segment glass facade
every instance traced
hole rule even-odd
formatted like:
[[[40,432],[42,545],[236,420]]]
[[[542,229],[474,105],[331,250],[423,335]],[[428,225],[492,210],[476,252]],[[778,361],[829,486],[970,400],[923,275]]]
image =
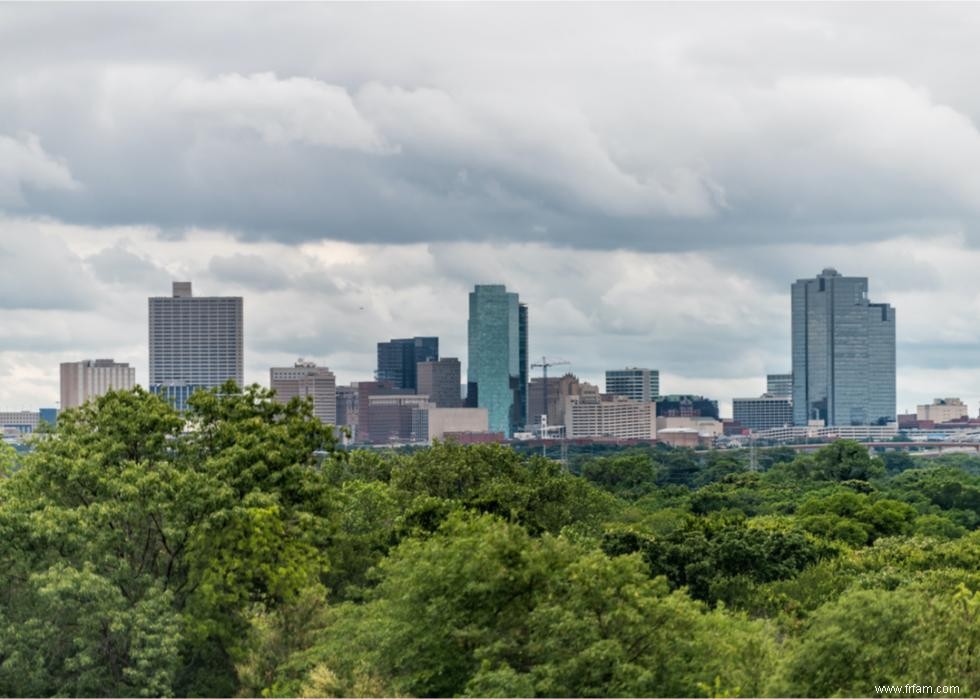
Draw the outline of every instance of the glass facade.
[[[873,304],[868,301],[868,279],[863,277],[843,277],[832,269],[826,269],[815,279],[799,280],[792,285],[792,340],[793,420],[796,425],[805,425],[811,420],[823,420],[827,426],[884,424],[895,420],[896,395],[895,328],[895,311],[889,304]]]
[[[605,375],[605,392],[608,394],[624,396],[634,400],[645,402],[655,401],[659,396],[659,371],[654,369],[629,367],[624,369],[616,370],[606,370]]]
[[[518,294],[507,292],[505,285],[477,285],[469,296],[467,391],[469,404],[488,409],[489,431],[503,433],[508,437],[525,426],[527,415],[528,341],[528,308],[519,302]]]
[[[377,346],[377,365],[376,380],[381,381],[388,381],[398,388],[417,390],[417,372],[416,367],[419,362],[435,361],[439,359],[439,343],[437,337],[415,337],[402,339],[393,339],[387,342],[380,342]]]

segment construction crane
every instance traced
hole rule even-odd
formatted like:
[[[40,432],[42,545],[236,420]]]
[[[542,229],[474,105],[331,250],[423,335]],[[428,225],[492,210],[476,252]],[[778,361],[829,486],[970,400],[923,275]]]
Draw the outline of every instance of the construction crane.
[[[531,369],[541,368],[543,373],[543,402],[544,426],[547,427],[548,402],[549,398],[548,387],[548,370],[550,367],[570,364],[568,360],[552,359],[550,360],[542,355],[541,361],[530,365]],[[545,441],[546,434],[542,433],[542,454],[545,455]]]

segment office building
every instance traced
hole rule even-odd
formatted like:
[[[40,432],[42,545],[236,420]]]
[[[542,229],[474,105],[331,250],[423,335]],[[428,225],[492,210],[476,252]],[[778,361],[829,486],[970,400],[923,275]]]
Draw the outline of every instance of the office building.
[[[792,399],[792,374],[767,374],[767,383],[766,394],[775,397]]]
[[[931,404],[917,405],[916,417],[917,421],[930,421],[937,424],[958,421],[968,417],[968,406],[958,398],[935,398]]]
[[[429,439],[428,410],[429,406],[427,397],[408,393],[396,394],[376,393],[368,397],[366,411],[362,403],[358,442],[373,444],[414,444],[427,443]]]
[[[487,408],[490,432],[503,432],[508,437],[525,427],[527,420],[528,338],[528,313],[526,305],[520,303],[517,293],[507,292],[505,285],[477,285],[469,295],[467,399],[467,406]]]
[[[417,364],[416,371],[417,382],[416,393],[420,395],[427,395],[431,404],[441,408],[458,408],[462,406],[462,401],[460,389],[461,373],[461,364],[457,358],[443,358],[435,360],[424,361]]]
[[[190,282],[173,282],[172,297],[149,297],[149,390],[161,395],[179,410],[185,410],[187,400],[195,390],[218,387],[230,380],[243,385],[243,299],[239,297],[193,297]]]
[[[135,387],[135,369],[127,363],[118,363],[109,358],[60,363],[60,406],[62,410],[77,407],[94,398],[104,395],[111,390],[129,390]]]
[[[377,363],[376,380],[392,383],[394,387],[415,391],[417,387],[417,363],[439,359],[438,337],[415,337],[413,338],[395,339],[377,344]]]
[[[358,404],[357,400],[358,396],[356,385],[351,386],[337,386],[335,390],[336,392],[336,424],[351,429],[352,432],[356,429],[358,417]]]
[[[615,395],[600,395],[597,390],[592,391],[586,390],[577,395],[569,396],[565,399],[565,433],[568,438],[645,439],[652,440],[656,438],[657,423],[656,416],[656,404],[652,402],[642,402]]]
[[[766,430],[793,424],[792,405],[789,398],[770,395],[766,395],[756,398],[733,398],[733,419],[742,426],[752,431]]]
[[[386,443],[390,441],[389,437],[388,426],[381,426],[384,421],[390,422],[390,416],[385,416],[375,410],[376,404],[370,400],[375,396],[412,396],[418,398],[412,390],[396,387],[391,381],[360,381],[352,385],[356,392],[354,400],[356,404],[356,421],[354,425],[354,442],[359,443]],[[423,395],[422,400],[428,399]]]
[[[582,385],[574,374],[568,373],[560,377],[549,377],[547,384],[548,395],[546,405],[544,397],[544,379],[540,377],[532,378],[528,388],[529,424],[533,426],[541,425],[543,415],[547,414],[547,425],[554,426],[564,425],[565,398],[579,394]]]
[[[800,279],[792,285],[792,365],[794,423],[802,427],[816,421],[828,426],[855,425],[884,425],[896,420],[895,310],[887,303],[873,303],[868,300],[868,281],[866,277],[845,277],[829,267],[813,279]]]
[[[0,430],[6,435],[25,435],[33,433],[44,423],[52,426],[56,423],[58,410],[53,408],[42,408],[38,411],[0,411]]]
[[[653,369],[629,367],[624,369],[605,371],[605,390],[607,394],[623,396],[637,401],[646,402],[658,400],[659,394],[659,371]]]
[[[657,414],[665,417],[708,417],[719,420],[719,413],[717,401],[699,395],[681,394],[673,394],[661,397],[657,400]]]
[[[313,362],[298,359],[292,367],[275,367],[270,369],[270,388],[275,391],[275,399],[286,404],[293,398],[312,398],[314,415],[325,424],[337,424],[337,394],[334,374],[327,367],[319,367]]]
[[[457,438],[462,435],[484,434],[488,432],[488,411],[484,408],[450,408],[436,407],[430,403],[428,410],[428,438],[430,442],[435,439],[443,440],[449,437]]]

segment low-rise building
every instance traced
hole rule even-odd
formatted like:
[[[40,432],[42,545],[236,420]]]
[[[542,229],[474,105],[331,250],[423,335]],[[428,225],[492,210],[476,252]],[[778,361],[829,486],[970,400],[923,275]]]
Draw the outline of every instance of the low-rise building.
[[[693,430],[703,437],[713,438],[724,435],[724,424],[719,420],[711,417],[669,416],[656,416],[657,439],[661,439],[659,434],[665,430]]]
[[[445,439],[447,435],[464,434],[488,433],[488,410],[484,408],[447,408],[437,407],[430,404],[428,408],[428,441]]]
[[[565,433],[568,438],[591,437],[601,437],[631,439],[655,439],[657,423],[656,403],[636,401],[622,396],[603,395],[591,390],[565,398]]]
[[[918,422],[929,421],[937,424],[957,421],[968,417],[968,406],[958,398],[935,398],[931,404],[918,405],[916,409],[916,418]]]

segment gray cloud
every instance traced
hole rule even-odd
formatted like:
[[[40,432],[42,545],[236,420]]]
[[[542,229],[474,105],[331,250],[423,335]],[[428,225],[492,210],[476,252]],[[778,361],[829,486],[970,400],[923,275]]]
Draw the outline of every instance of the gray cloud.
[[[721,398],[760,391],[762,374],[789,368],[789,283],[827,266],[871,278],[871,297],[898,307],[900,404],[946,394],[980,397],[979,296],[974,290],[980,210],[980,61],[975,61],[980,9],[970,5],[871,7],[856,5],[684,5],[74,4],[0,5],[0,297],[0,403],[26,404],[57,385],[51,368],[62,353],[93,353],[133,362],[144,377],[146,296],[168,293],[171,278],[192,279],[198,293],[246,296],[247,377],[264,382],[268,366],[308,355],[336,369],[341,382],[370,376],[376,342],[396,335],[438,334],[445,353],[465,357],[466,295],[474,283],[504,282],[530,304],[532,353],[566,357],[581,377],[599,382],[609,366],[640,364],[661,368],[667,391],[703,391]]]
[[[71,176],[86,186],[18,191],[24,210],[88,225],[150,224],[176,234],[194,227],[226,229],[245,237],[297,241],[325,238],[382,243],[475,240],[535,241],[586,249],[690,250],[777,243],[789,237],[820,242],[881,240],[940,219],[959,222],[971,235],[980,205],[980,137],[974,125],[980,106],[972,90],[971,33],[980,16],[976,8],[944,9],[903,8],[886,28],[872,9],[832,7],[684,8],[676,6],[451,8],[386,6],[381,7],[243,6],[5,8],[0,38],[0,133],[35,132],[51,153],[71,164]],[[925,27],[945,39],[925,60],[910,60],[907,45],[923,45]],[[445,29],[423,42],[405,39],[436,23]],[[51,36],[43,53],[23,36]],[[561,17],[563,37],[547,31]]]

